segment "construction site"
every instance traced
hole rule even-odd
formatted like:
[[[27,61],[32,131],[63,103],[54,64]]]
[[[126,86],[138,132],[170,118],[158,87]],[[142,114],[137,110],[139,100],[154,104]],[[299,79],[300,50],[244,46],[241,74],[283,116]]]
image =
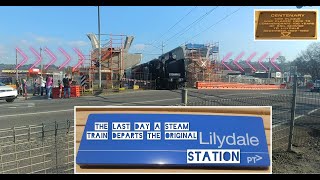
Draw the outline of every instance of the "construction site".
[[[74,72],[78,72],[83,74],[87,76],[87,84],[90,89],[98,88],[99,78],[99,66],[101,66],[101,88],[106,89],[112,89],[120,86],[120,79],[123,77],[125,69],[133,66],[141,62],[142,57],[141,54],[129,54],[128,52],[134,39],[134,36],[117,35],[107,34],[102,34],[103,39],[101,46],[101,64],[99,64],[99,42],[94,34],[89,34],[87,35],[91,42],[92,46],[92,50],[84,62],[79,69],[75,69]]]
[[[265,54],[261,57],[255,65],[249,64],[256,54],[252,54],[247,59],[243,60],[244,54],[243,52],[232,60],[232,53],[228,53],[220,59],[221,55],[219,51],[219,42],[215,42],[210,44],[196,44],[190,43],[179,46],[163,54],[156,58],[162,65],[152,65],[155,59],[142,63],[143,54],[135,54],[129,53],[130,48],[134,40],[133,36],[109,34],[101,34],[101,53],[101,65],[99,58],[99,41],[96,35],[92,33],[87,35],[92,45],[92,50],[80,67],[73,70],[74,75],[86,76],[86,80],[85,89],[93,91],[96,90],[121,90],[137,87],[141,89],[157,89],[157,79],[167,79],[168,82],[177,80],[177,87],[184,87],[202,89],[233,88],[254,89],[258,88],[273,89],[284,88],[290,80],[290,73],[286,72],[284,74],[281,70],[274,62],[280,55],[278,52],[273,58],[269,58],[268,65],[263,65],[261,61],[268,60]],[[183,64],[172,64],[170,73],[166,63],[170,57],[176,60],[183,60]],[[101,89],[100,87],[99,67],[101,70]],[[307,79],[302,77],[304,83]]]
[[[62,79],[65,73],[72,74],[74,80],[76,85],[81,85],[84,91],[116,91],[128,89],[178,89],[184,87],[188,88],[207,89],[276,89],[285,88],[290,82],[292,78],[290,72],[281,70],[275,62],[280,55],[280,53],[275,54],[272,58],[268,58],[266,53],[259,57],[254,53],[246,57],[244,51],[234,57],[231,52],[224,54],[220,54],[219,42],[215,42],[206,44],[192,43],[183,44],[152,59],[146,59],[142,53],[131,53],[129,52],[135,38],[134,36],[111,34],[100,34],[101,44],[99,41],[96,34],[90,33],[86,35],[91,44],[91,49],[89,53],[84,55],[77,50],[79,59],[77,64],[70,69],[65,68],[53,69],[41,69],[36,74],[49,73],[58,75],[55,79],[54,86],[58,85],[57,80]],[[306,84],[311,78],[304,76],[299,78],[302,84]],[[15,72],[9,73],[3,70],[2,74],[12,76],[13,78]],[[142,63],[143,57],[146,62]],[[99,53],[101,56],[101,62],[99,58]],[[170,83],[170,87],[165,85]],[[33,82],[32,77],[30,82]],[[258,60],[253,62],[256,58]]]
[[[319,7],[299,6],[299,12],[292,13],[296,8],[271,7],[241,6],[170,6],[90,6],[81,7],[61,6],[15,7],[1,6],[3,31],[0,51],[0,174],[42,174],[102,173],[145,172],[166,173],[259,173],[319,173],[320,167],[320,43],[303,40],[282,41],[286,38],[308,36],[313,40],[319,36],[317,23]],[[281,39],[268,41],[260,39],[265,35],[274,37],[277,33]],[[211,156],[229,150],[222,161]],[[301,33],[293,33],[298,25]],[[293,24],[285,25],[290,18]],[[294,17],[297,13],[305,17]],[[315,31],[304,32],[309,28]]]

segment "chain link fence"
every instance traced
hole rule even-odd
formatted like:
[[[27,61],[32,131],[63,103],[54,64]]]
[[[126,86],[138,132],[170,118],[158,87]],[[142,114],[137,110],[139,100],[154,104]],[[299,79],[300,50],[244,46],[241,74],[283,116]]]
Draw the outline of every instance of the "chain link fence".
[[[74,122],[68,120],[64,122],[56,122],[43,124],[33,125],[3,129],[0,129],[0,173],[5,174],[32,174],[36,173],[45,174],[70,174],[74,172]]]
[[[296,99],[295,118],[293,126],[294,126],[294,131],[292,145],[295,146],[309,146],[320,145],[320,92],[311,92],[306,89],[298,89]]]
[[[194,93],[188,93],[188,99],[190,99],[187,103],[188,106],[273,106],[272,110],[273,142],[273,151],[288,147],[289,135],[290,128],[289,124],[291,119],[292,97],[292,93],[288,92],[284,94],[266,94],[256,93],[252,91],[247,94],[243,93],[242,97],[236,94],[222,95],[209,95]],[[179,105],[184,105],[183,103]]]
[[[280,152],[288,150],[291,150],[292,146],[301,146],[310,144],[310,138],[320,142],[320,93],[312,92],[305,88],[297,89],[297,80],[293,89],[287,89],[268,91],[256,91],[252,90],[246,91],[245,90],[241,91],[215,90],[206,90],[202,91],[182,90],[182,103],[176,105],[189,106],[272,106],[272,148],[273,152]]]

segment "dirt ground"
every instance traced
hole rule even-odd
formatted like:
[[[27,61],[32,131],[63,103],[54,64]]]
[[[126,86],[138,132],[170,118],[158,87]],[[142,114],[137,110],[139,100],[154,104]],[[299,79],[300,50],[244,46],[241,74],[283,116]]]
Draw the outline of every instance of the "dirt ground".
[[[281,152],[273,153],[272,162],[272,172],[277,174],[296,173],[302,174],[307,173],[313,174],[315,173],[320,174],[320,130],[311,130],[301,129],[299,134],[303,134],[303,138],[296,136],[298,140],[299,137],[301,139],[293,145],[293,152]]]

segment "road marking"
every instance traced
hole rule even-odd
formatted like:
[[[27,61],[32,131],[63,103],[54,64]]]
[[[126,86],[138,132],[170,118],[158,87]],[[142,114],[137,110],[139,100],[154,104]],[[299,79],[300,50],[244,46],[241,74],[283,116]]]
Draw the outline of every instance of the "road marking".
[[[275,95],[279,95],[281,94],[269,93],[259,93],[262,94]]]
[[[315,97],[316,98],[309,98],[305,97],[297,96],[297,98],[301,98],[315,100],[320,99]]]
[[[305,116],[308,115],[309,115],[316,111],[320,110],[320,108],[319,108],[312,110],[307,113],[308,114],[296,116],[294,120],[296,121],[296,120],[300,119],[300,118]],[[287,122],[281,122],[278,124],[272,125],[272,129],[273,128],[286,124],[289,124],[291,122],[289,121]]]
[[[118,93],[110,93],[105,96],[103,95],[91,95],[81,96],[81,98],[87,98],[98,97],[102,98],[101,97],[105,98],[103,97],[112,98],[110,97],[118,98],[114,96],[118,96],[127,95],[132,95],[133,93],[133,95],[137,93],[143,93],[141,92],[147,93],[151,92],[150,93],[157,91],[158,90],[141,90],[139,91],[128,92]]]
[[[40,114],[48,114],[52,113],[65,112],[72,111],[75,109],[67,109],[65,110],[48,111],[42,112],[28,113],[20,114],[4,115],[0,116],[0,119],[3,118],[19,116],[37,115]],[[167,101],[178,100],[182,98],[174,98],[172,99],[166,99],[158,100],[148,101],[132,102],[128,103],[112,104],[107,106],[114,106],[128,104],[141,104],[151,102],[158,102]],[[191,99],[190,97],[189,99]]]
[[[207,95],[203,97],[218,97],[216,98],[227,96],[242,95],[251,95],[254,93],[250,92],[252,93],[244,93],[232,94],[216,95]],[[284,94],[268,93],[259,93],[259,94],[274,95],[274,96],[279,95],[286,95],[288,94]],[[250,97],[242,97],[245,98],[256,98],[265,97],[263,96],[258,96],[254,97],[256,96],[252,96]]]
[[[203,97],[222,97],[227,96],[240,95],[244,95],[248,94],[252,95],[252,93],[241,93],[237,94],[232,94],[218,95],[207,95]]]
[[[53,113],[62,112],[72,111],[75,109],[68,109],[64,110],[50,111],[40,112],[30,113],[18,114],[8,115],[4,115],[0,116],[0,119],[3,118],[9,117],[22,116],[34,115],[43,114]]]
[[[18,108],[16,107],[20,108],[31,107],[35,107],[35,103],[8,103],[4,104],[1,104],[0,107],[9,108]]]
[[[300,115],[296,117],[295,116],[295,120],[296,120],[304,116],[309,115],[316,111],[320,110],[320,108],[315,109],[310,111],[305,115]]]
[[[271,114],[273,115],[277,115],[285,113],[291,113],[291,111],[289,110],[285,111],[281,111],[276,113]]]
[[[131,104],[140,104],[152,102],[159,102],[166,101],[177,100],[181,100],[181,98],[175,98],[171,99],[165,99],[159,100],[147,101],[135,102],[123,103],[117,104],[107,105],[110,106],[120,105]],[[192,97],[188,99],[194,98],[196,97]]]

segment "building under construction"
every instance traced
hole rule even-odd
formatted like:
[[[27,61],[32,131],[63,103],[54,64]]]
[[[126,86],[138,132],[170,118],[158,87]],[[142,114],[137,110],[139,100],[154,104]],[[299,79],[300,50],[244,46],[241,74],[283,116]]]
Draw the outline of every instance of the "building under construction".
[[[120,81],[124,74],[124,70],[133,66],[140,63],[142,56],[141,54],[131,54],[128,52],[134,39],[134,36],[119,35],[105,34],[101,34],[101,64],[99,64],[99,42],[94,34],[87,34],[87,35],[91,42],[92,46],[92,50],[88,59],[81,70],[81,72],[88,75],[88,81],[89,87],[95,87],[99,82],[99,66],[101,66],[101,70],[102,88],[106,89],[110,89],[115,88],[120,86]]]
[[[99,64],[99,42],[95,34],[87,34],[87,35],[91,42],[92,46],[92,50],[88,58],[83,65],[83,67],[79,69],[83,74],[88,75],[88,86],[91,88],[98,87],[99,79],[99,66],[101,66],[101,76],[102,88],[107,89],[117,88],[120,87],[121,79],[125,78],[125,70],[135,66],[135,65],[139,64],[142,58],[142,54],[130,54],[129,50],[134,39],[134,36],[105,34],[101,34],[101,64]],[[218,77],[216,72],[219,71],[217,64],[219,60],[219,43],[207,44],[193,44],[189,43],[178,47],[170,51],[159,56],[159,59],[164,62],[168,58],[170,53],[174,54],[176,59],[183,59],[185,60],[187,83],[187,87],[195,87],[196,81],[217,81]]]
[[[197,81],[216,81],[218,77],[216,71],[219,71],[217,64],[219,60],[219,43],[207,44],[208,45],[202,44],[193,44],[189,43],[191,44],[186,44],[178,47],[158,57],[163,61],[167,60],[171,52],[174,55],[176,59],[184,59],[186,67],[187,87],[194,87]]]

